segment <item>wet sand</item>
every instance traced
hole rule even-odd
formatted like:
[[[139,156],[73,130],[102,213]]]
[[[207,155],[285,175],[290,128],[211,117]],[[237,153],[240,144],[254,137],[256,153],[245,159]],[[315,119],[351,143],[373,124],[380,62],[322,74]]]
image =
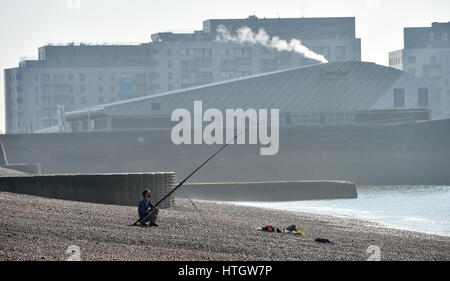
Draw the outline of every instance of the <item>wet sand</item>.
[[[108,205],[68,201],[0,192],[0,260],[63,260],[69,257],[65,252],[70,245],[75,245],[80,248],[82,260],[365,260],[371,255],[366,251],[371,244],[380,248],[381,260],[450,260],[450,237],[386,228],[376,224],[358,220],[306,213],[292,212],[196,201],[196,205],[207,219],[207,224],[187,200],[177,200],[174,208],[161,210],[158,220],[159,227],[144,227],[130,226],[136,219],[137,207]],[[257,231],[257,227],[268,225],[284,228],[294,223],[307,236],[297,236]],[[331,240],[333,244],[323,244],[314,241],[318,236]]]

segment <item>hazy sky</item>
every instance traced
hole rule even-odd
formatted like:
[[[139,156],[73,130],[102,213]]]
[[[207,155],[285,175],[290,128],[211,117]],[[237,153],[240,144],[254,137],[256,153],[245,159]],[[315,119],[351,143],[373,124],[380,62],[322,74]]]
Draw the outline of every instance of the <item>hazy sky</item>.
[[[260,17],[334,17],[349,16],[356,17],[356,36],[362,40],[362,60],[387,65],[389,51],[403,48],[403,27],[430,26],[432,22],[450,22],[450,0],[271,0],[150,0],[0,0],[0,36],[1,40],[0,69],[15,67],[22,56],[37,56],[37,48],[48,43],[87,42],[150,42],[150,34],[163,31],[188,32],[201,29],[203,20],[213,18],[243,18],[253,15]],[[0,75],[0,129],[4,132],[4,75]]]

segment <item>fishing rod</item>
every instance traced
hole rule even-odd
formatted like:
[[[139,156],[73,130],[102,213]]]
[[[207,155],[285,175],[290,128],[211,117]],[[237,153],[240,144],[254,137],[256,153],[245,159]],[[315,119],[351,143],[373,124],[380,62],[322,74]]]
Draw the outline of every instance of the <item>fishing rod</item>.
[[[222,151],[232,140],[233,142],[237,138],[238,134],[236,134],[233,139],[230,140],[230,142],[227,142],[218,150],[213,154],[204,162],[192,172],[182,181],[170,191],[161,199],[157,202],[147,215],[143,217],[138,219],[137,221],[132,224],[134,225],[138,225],[136,224],[146,220],[153,212],[155,212],[157,206],[161,203],[173,193],[180,187],[193,175],[200,169],[216,155]]]

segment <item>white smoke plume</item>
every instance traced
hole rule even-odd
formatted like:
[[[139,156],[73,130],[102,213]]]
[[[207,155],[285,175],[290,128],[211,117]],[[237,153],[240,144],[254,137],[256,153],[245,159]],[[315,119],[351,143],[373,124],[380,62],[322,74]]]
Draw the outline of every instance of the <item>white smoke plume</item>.
[[[271,49],[275,49],[278,51],[284,51],[295,52],[302,55],[307,58],[315,60],[323,63],[327,63],[328,61],[324,56],[316,53],[304,46],[299,39],[291,39],[289,42],[281,39],[277,36],[269,37],[266,31],[262,28],[259,29],[258,33],[254,33],[248,26],[241,27],[236,31],[236,35],[231,35],[224,25],[219,25],[217,28],[218,35],[216,37],[216,41],[229,42],[229,41],[243,44],[244,43],[249,43],[258,44],[266,47]]]

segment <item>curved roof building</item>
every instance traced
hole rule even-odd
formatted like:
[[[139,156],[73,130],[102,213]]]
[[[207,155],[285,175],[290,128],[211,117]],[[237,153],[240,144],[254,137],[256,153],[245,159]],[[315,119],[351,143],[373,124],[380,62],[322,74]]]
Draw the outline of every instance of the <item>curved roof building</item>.
[[[172,111],[178,108],[185,108],[193,112],[194,100],[202,100],[204,109],[215,108],[222,110],[239,108],[246,109],[278,108],[281,116],[289,116],[289,124],[314,124],[318,123],[335,124],[354,123],[357,112],[384,110],[402,112],[421,109],[432,113],[434,119],[439,119],[441,111],[439,94],[433,86],[422,80],[405,72],[372,63],[355,61],[345,61],[294,68],[240,78],[148,96],[106,104],[66,113],[65,118],[70,124],[73,131],[99,129],[108,129],[154,127],[165,126],[170,119]],[[320,121],[322,115],[326,121]]]

